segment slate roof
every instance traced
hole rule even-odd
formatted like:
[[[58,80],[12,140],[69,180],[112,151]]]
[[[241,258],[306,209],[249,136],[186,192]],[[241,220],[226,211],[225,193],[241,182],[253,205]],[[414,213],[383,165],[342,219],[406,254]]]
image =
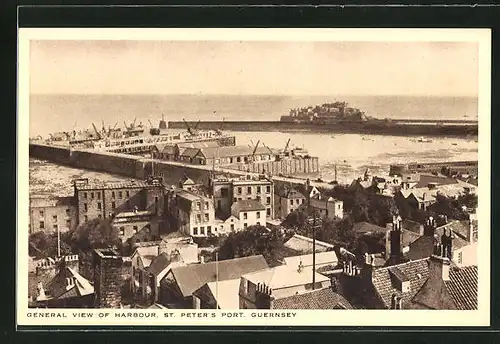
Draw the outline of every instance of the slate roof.
[[[280,265],[275,267],[243,275],[244,278],[256,284],[263,283],[273,289],[280,289],[295,286],[310,284],[312,281],[312,276],[313,272],[311,266],[302,268],[304,269],[299,272],[297,266]],[[316,282],[322,282],[327,281],[330,279],[316,272],[315,277]]]
[[[434,251],[434,245],[439,241],[435,237],[431,236],[422,236],[409,245],[410,249],[406,254],[406,257],[411,260],[417,260],[430,257]]]
[[[200,288],[192,293],[204,301],[210,304],[215,309],[218,304],[219,309],[227,309],[232,310],[239,309],[239,294],[240,278],[236,279],[228,280],[223,281],[206,283]]]
[[[287,297],[275,300],[273,304],[273,309],[301,309],[305,310],[310,309],[353,309],[352,305],[342,296],[336,293],[330,288],[325,288],[301,294],[294,295]]]
[[[171,270],[184,297],[188,297],[196,290],[206,283],[216,281],[216,266],[217,262],[208,262],[210,263],[198,264],[173,268]],[[218,280],[221,281],[240,278],[242,275],[269,268],[263,256],[260,255],[254,256],[218,261],[218,269],[219,273]]]
[[[266,208],[260,201],[253,199],[249,200],[241,200],[233,203],[231,207],[232,213],[236,213],[237,214],[241,212],[254,211],[261,211],[266,209]]]
[[[405,229],[415,233],[420,234],[420,229],[421,225],[419,222],[413,221],[406,219],[404,219],[402,225],[403,229]]]
[[[280,186],[277,184],[275,184],[275,194],[278,195],[283,198],[292,199],[302,199],[306,197],[299,191],[296,188],[292,187],[286,187]]]
[[[183,157],[193,158],[197,155],[200,150],[199,148],[183,148],[182,150],[181,148],[179,155]]]
[[[395,294],[402,298],[403,305],[409,303],[425,283],[429,275],[428,262],[426,258],[388,267],[384,267],[373,270],[372,277],[372,282],[376,292],[377,293],[385,308],[390,309],[391,305],[392,295]],[[410,283],[410,291],[405,293],[399,291],[393,281],[393,277],[391,277],[391,270],[404,274]]]
[[[155,258],[153,260],[149,266],[148,271],[155,276],[157,276],[166,268],[171,264],[170,255],[164,252],[159,255]]]

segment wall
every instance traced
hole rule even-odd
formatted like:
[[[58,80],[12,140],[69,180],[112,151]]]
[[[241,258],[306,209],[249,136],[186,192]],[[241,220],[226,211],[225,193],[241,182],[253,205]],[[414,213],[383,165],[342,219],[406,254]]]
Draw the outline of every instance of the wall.
[[[121,256],[104,257],[95,251],[94,252],[94,287],[96,298],[96,308],[120,308],[122,300],[122,268],[123,262]]]
[[[317,157],[312,157],[310,158],[289,158],[278,161],[261,161],[245,164],[233,164],[226,166],[228,168],[255,173],[271,173],[274,175],[282,174],[284,175],[307,174],[317,173],[320,172],[319,165],[319,161]]]
[[[61,232],[65,232],[73,228],[77,225],[76,216],[76,206],[69,204],[39,206],[30,201],[30,234],[42,231],[46,233],[54,233],[58,230]],[[43,220],[43,228],[40,226]]]

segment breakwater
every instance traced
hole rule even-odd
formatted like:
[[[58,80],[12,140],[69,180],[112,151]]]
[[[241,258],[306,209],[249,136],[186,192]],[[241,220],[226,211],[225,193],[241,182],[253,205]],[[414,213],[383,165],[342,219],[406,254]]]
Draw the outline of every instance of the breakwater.
[[[457,161],[455,162],[447,162],[425,163],[420,163],[398,164],[390,165],[390,175],[400,175],[410,173],[440,173],[445,175],[455,173],[464,173],[473,175],[478,176],[478,161]]]
[[[196,182],[208,184],[209,179],[214,170],[219,173],[223,173],[229,177],[237,177],[244,176],[248,174],[257,175],[263,172],[241,170],[203,165],[196,165],[186,164],[179,162],[148,159],[142,157],[116,153],[90,151],[92,150],[74,149],[67,147],[30,142],[29,147],[29,153],[30,157],[72,167],[103,172],[111,173],[137,179],[144,179],[148,176],[153,174],[162,176],[166,184],[177,184],[182,177],[187,176]],[[273,176],[273,180],[278,183],[304,184],[305,178],[293,178]],[[310,183],[322,187],[330,187],[330,185],[323,183]]]
[[[301,123],[274,121],[205,121],[199,122],[197,128],[207,130],[253,131],[302,131],[328,133],[339,133],[346,134],[351,133],[402,136],[478,136],[478,126],[477,122],[455,121],[442,122],[429,120],[400,120],[387,122],[382,120],[377,121],[357,122],[313,123],[309,123],[305,122]],[[186,128],[186,123],[178,121],[172,121],[168,124],[171,129],[182,129]],[[194,126],[197,122],[187,122],[189,126]]]

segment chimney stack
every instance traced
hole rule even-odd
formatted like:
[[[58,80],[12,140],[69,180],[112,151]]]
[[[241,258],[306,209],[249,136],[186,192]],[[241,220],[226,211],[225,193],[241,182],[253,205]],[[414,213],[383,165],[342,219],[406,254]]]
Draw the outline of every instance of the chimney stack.
[[[436,221],[431,215],[426,221],[426,222],[424,225],[423,234],[426,236],[434,236],[436,227]]]
[[[451,264],[450,260],[447,256],[447,248],[442,244],[437,244],[434,248],[434,253],[429,259],[429,279],[437,281],[439,280],[446,281],[450,280],[449,274],[450,264]]]

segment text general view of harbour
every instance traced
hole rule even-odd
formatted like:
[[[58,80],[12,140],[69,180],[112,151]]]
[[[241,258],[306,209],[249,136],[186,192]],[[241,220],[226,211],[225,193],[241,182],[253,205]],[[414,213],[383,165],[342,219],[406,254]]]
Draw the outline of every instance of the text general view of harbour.
[[[204,325],[213,321],[285,324],[294,319],[313,326],[330,322],[329,311],[376,310],[417,310],[478,311],[483,307],[479,296],[480,241],[490,232],[486,222],[481,221],[480,181],[481,125],[488,117],[480,103],[478,66],[479,42],[454,39],[380,42],[339,40],[300,41],[243,39],[239,40],[33,40],[29,42],[30,91],[24,113],[29,119],[29,218],[17,229],[24,241],[21,258],[29,263],[22,272],[28,293],[24,299],[28,318],[44,317],[43,309],[52,308],[56,317],[71,318],[64,309],[109,309],[111,313],[94,313],[115,325],[127,321]],[[306,318],[301,311],[316,311],[321,322]]]

